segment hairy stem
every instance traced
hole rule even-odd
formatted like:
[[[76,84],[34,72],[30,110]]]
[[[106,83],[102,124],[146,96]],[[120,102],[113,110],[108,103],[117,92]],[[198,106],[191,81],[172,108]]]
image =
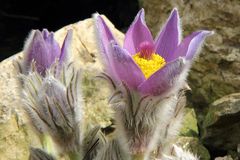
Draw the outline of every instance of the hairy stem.
[[[56,150],[55,149],[54,144],[51,137],[49,136],[51,135],[45,134],[43,135],[41,140],[42,140],[43,147],[46,151],[48,153],[52,155],[57,156]]]
[[[144,160],[144,156],[145,157],[143,153],[138,153],[133,155],[132,156],[132,160]]]
[[[81,157],[79,152],[69,152],[68,155],[70,159],[71,160],[81,160]]]

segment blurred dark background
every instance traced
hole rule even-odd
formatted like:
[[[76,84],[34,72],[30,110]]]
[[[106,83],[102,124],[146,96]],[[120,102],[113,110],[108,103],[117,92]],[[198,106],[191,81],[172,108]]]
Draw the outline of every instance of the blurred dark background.
[[[115,25],[119,29],[122,31],[125,31],[127,26],[129,26],[139,9],[138,2],[137,0],[81,0],[77,1],[69,0],[26,0],[0,0],[0,61],[22,50],[24,41],[31,29],[39,29],[46,28],[52,31],[56,31],[66,25],[91,17],[92,13],[98,12],[101,14],[105,14]]]

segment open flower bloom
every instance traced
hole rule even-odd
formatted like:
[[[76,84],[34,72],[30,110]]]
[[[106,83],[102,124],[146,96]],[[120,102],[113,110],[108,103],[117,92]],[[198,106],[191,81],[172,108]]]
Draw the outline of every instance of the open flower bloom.
[[[191,63],[202,43],[206,37],[213,33],[210,31],[203,30],[195,32],[185,38],[181,41],[180,34],[181,36],[180,21],[177,9],[173,9],[166,23],[154,41],[144,19],[144,11],[142,8],[139,12],[127,32],[125,36],[123,47],[118,44],[113,35],[101,16],[97,14],[96,21],[97,30],[99,37],[104,60],[105,59],[107,71],[115,81],[126,83],[129,88],[134,89],[144,95],[159,95],[167,91],[178,82],[177,80],[187,67],[187,64]]]
[[[44,29],[41,33],[39,30],[35,30],[30,34],[30,38],[27,41],[25,45],[24,51],[25,57],[25,61],[23,69],[26,71],[28,71],[32,61],[35,61],[36,68],[39,73],[44,75],[45,74],[45,70],[47,69],[58,59],[61,64],[66,58],[72,35],[72,31],[70,29],[68,32],[63,43],[62,48],[59,47],[59,45],[54,38],[54,33],[52,32],[49,33],[47,29]]]

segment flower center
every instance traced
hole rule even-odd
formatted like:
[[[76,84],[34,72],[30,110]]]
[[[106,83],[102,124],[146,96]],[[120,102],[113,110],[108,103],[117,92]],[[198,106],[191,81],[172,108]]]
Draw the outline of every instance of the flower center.
[[[150,42],[146,41],[145,41],[141,43],[140,43],[139,47],[140,51],[139,53],[140,53],[139,55],[140,57],[145,59],[148,60],[152,59],[152,55],[154,52],[154,47]]]
[[[133,54],[133,58],[137,65],[139,66],[143,73],[146,78],[148,78],[154,73],[161,68],[166,64],[165,59],[160,56],[160,55],[155,53],[154,51],[154,47],[151,43],[144,41],[146,42],[142,42],[139,47],[140,49],[140,51],[134,55]]]

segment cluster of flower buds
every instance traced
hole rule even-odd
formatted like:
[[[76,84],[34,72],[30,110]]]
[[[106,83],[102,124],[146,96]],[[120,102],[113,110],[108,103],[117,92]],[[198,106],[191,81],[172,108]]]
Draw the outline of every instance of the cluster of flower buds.
[[[183,116],[185,103],[185,91],[189,89],[186,80],[187,74],[190,69],[192,61],[196,56],[201,45],[206,37],[213,33],[205,30],[195,32],[185,38],[181,41],[180,20],[177,9],[173,9],[166,23],[154,41],[144,19],[144,11],[142,8],[137,15],[134,21],[126,33],[123,47],[120,46],[101,16],[97,14],[95,16],[96,30],[99,42],[100,50],[105,67],[105,71],[99,76],[105,79],[111,84],[112,94],[109,99],[109,103],[112,107],[115,113],[114,118],[116,122],[115,134],[110,138],[102,134],[99,127],[84,127],[84,112],[81,91],[81,72],[75,69],[74,65],[69,61],[72,33],[71,29],[67,34],[61,48],[57,43],[52,32],[50,33],[45,29],[41,32],[38,30],[32,31],[26,43],[24,50],[24,57],[16,63],[19,69],[22,88],[22,93],[24,108],[31,122],[35,129],[43,138],[48,143],[50,143],[49,136],[52,141],[50,149],[46,149],[30,148],[30,160],[53,160],[65,155],[68,155],[71,160],[140,160],[159,159],[163,160],[182,159],[195,160],[197,158],[173,144],[180,128]]]
[[[34,148],[31,149],[30,154],[30,160],[50,159],[48,160],[67,154],[72,159],[81,159],[84,157],[87,159],[95,154],[94,150],[100,141],[99,127],[89,129],[85,131],[83,125],[84,121],[83,116],[84,111],[83,110],[82,98],[80,85],[81,79],[80,71],[75,69],[74,65],[70,62],[68,57],[70,53],[72,34],[73,34],[71,30],[68,31],[61,48],[54,38],[54,32],[49,33],[45,28],[41,33],[39,30],[32,31],[24,47],[24,57],[16,62],[16,66],[18,67],[20,74],[19,78],[22,84],[21,93],[24,105],[24,109],[29,117],[32,125],[42,138],[44,143],[46,143],[45,150]]]

